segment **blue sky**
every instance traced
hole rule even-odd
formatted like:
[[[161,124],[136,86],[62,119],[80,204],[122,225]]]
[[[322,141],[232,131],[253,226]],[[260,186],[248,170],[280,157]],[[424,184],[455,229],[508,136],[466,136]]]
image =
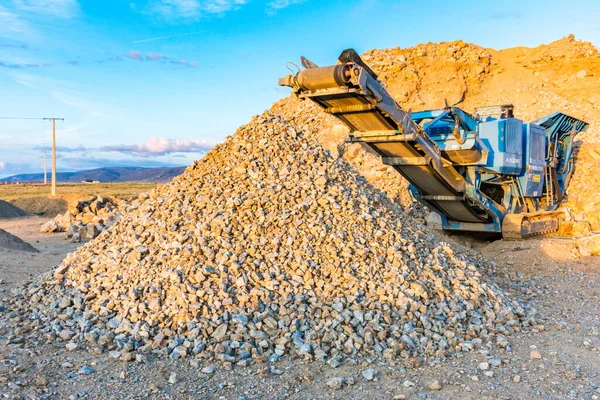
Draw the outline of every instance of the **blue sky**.
[[[355,1],[277,0],[0,0],[0,117],[65,117],[65,122],[58,122],[59,172],[114,165],[129,166],[188,165],[254,115],[268,108],[276,100],[287,95],[288,90],[277,87],[277,78],[286,74],[285,62],[305,55],[319,64],[333,63],[341,50],[353,46],[359,53],[372,48],[405,47],[428,41],[438,42],[460,39],[488,47],[536,46],[571,34],[600,45],[600,4],[596,1],[408,1],[361,0]],[[50,125],[49,121],[0,119],[0,176],[42,171],[42,151],[50,145]]]

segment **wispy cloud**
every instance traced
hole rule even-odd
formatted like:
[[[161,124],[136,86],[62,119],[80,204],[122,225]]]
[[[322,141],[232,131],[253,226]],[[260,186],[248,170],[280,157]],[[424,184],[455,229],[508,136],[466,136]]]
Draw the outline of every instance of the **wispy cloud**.
[[[270,14],[276,14],[278,10],[284,9],[292,5],[304,3],[307,0],[271,0],[267,5],[267,12]]]
[[[62,65],[79,66],[80,62],[76,60],[71,60],[71,61],[56,63],[32,63],[34,62],[13,63],[4,61],[0,61],[0,68],[15,69],[15,70],[22,69],[32,69],[52,67]]]
[[[131,51],[127,53],[119,56],[112,56],[94,61],[97,63],[101,63],[130,60],[142,62],[155,62],[165,64],[181,65],[190,68],[194,68],[199,66],[198,62],[190,60],[172,58],[163,54],[150,52],[145,55],[137,51]],[[64,65],[74,66],[76,67],[82,64],[79,60],[71,60],[63,62],[49,63],[25,62],[12,62],[0,60],[0,68],[10,69],[14,70],[40,68],[53,67]]]
[[[88,95],[80,93],[77,91],[71,91],[53,90],[51,93],[55,99],[65,104],[79,109],[94,117],[108,118],[115,120],[127,120],[126,116],[130,111],[108,104],[97,102],[93,100],[88,100]]]
[[[96,63],[115,62],[124,61],[124,58],[121,56],[111,56],[101,59],[95,61]]]
[[[16,174],[24,173],[28,173],[34,171],[42,171],[41,163],[30,164],[28,163],[18,163],[2,161],[0,164],[0,179],[9,176]]]
[[[143,59],[143,57],[141,53],[136,51],[131,51],[127,53],[123,56],[126,58],[138,61],[142,61]]]
[[[100,147],[100,151],[118,152],[143,157],[152,157],[176,153],[202,153],[208,151],[216,144],[205,140],[188,140],[176,139],[150,138],[144,144],[128,145],[113,145]]]
[[[237,9],[242,5],[246,4],[247,0],[210,0],[202,3],[203,7],[202,8],[204,12],[209,13],[223,13],[232,10]]]
[[[62,146],[57,146],[56,148],[57,152],[87,152],[88,150],[87,148],[81,145],[76,147]],[[53,147],[49,146],[36,146],[32,148],[34,149],[32,150],[44,151],[51,151]]]
[[[55,18],[64,19],[71,19],[77,17],[80,13],[80,6],[76,0],[12,0],[13,4],[16,9],[20,11],[47,15]]]
[[[145,62],[145,61],[154,62],[160,62],[177,65],[185,66],[189,68],[194,68],[199,66],[199,63],[195,61],[185,60],[178,60],[167,56],[162,54],[150,52],[145,55],[137,51],[131,51],[123,55],[123,59],[124,58],[136,61],[140,61]],[[98,62],[104,62],[102,60]]]
[[[71,82],[53,79],[19,71],[10,71],[8,73],[15,82],[30,88],[48,93],[57,100],[63,103],[81,110],[90,116],[106,118],[117,120],[126,120],[126,115],[130,114],[131,111],[108,104],[97,102],[89,99],[91,96],[74,87]]]
[[[185,66],[189,68],[195,68],[199,66],[198,62],[194,61],[180,60],[171,60],[170,63],[173,64]]]
[[[22,43],[0,43],[0,48],[4,48],[21,49],[28,49],[28,47],[26,44]]]
[[[146,59],[150,61],[166,60],[169,58],[166,56],[161,54],[155,53],[148,53],[146,57]]]
[[[43,68],[52,66],[52,64],[48,64],[28,63],[10,63],[2,61],[0,61],[0,68],[15,69],[20,69],[39,68]]]
[[[223,14],[230,11],[238,9],[245,4],[247,0],[158,0],[151,0],[141,7],[132,3],[132,9],[140,11],[145,14],[157,16],[166,20],[195,20],[208,15]]]
[[[135,44],[147,42],[163,40],[190,36],[213,32],[223,30],[228,28],[224,28],[222,29],[215,29],[199,31],[172,35],[162,36],[144,39],[132,41]]]
[[[110,145],[98,147],[86,147],[82,145],[76,146],[57,146],[57,152],[62,153],[79,153],[102,152],[116,152],[145,158],[150,157],[155,157],[180,153],[178,156],[182,156],[182,153],[203,153],[208,151],[214,147],[215,143],[204,140],[195,140],[155,138],[150,138],[145,143],[129,145]],[[35,145],[32,149],[38,151],[52,151],[51,146],[45,145]]]
[[[32,32],[32,28],[15,13],[5,7],[0,5],[0,33],[7,36],[12,38],[21,37]]]

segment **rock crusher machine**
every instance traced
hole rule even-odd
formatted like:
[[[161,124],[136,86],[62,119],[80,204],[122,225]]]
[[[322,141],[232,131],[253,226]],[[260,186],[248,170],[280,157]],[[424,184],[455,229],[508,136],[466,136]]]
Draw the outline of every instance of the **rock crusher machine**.
[[[563,198],[573,170],[573,144],[576,134],[588,129],[587,123],[558,111],[534,122],[526,123],[514,117],[512,104],[478,109],[475,117],[455,106],[447,106],[443,109],[414,112],[406,111],[393,99],[377,76],[353,49],[342,52],[336,65],[319,67],[302,56],[301,63],[305,69],[280,79],[279,85],[292,87],[294,95],[301,99],[310,99],[348,126],[351,132],[347,141],[363,143],[380,156],[384,164],[391,166],[410,182],[410,191],[415,198],[440,216],[429,220],[446,231],[463,231],[501,233],[505,238],[518,239],[533,235],[557,231],[565,213],[556,210]]]

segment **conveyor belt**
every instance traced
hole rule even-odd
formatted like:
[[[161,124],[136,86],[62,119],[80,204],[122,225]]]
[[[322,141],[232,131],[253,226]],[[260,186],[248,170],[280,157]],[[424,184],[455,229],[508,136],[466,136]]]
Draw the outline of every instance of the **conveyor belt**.
[[[466,182],[450,163],[441,156],[439,148],[427,135],[393,99],[382,85],[361,62],[350,62],[327,67],[304,69],[294,76],[290,75],[280,80],[280,85],[291,86],[298,97],[313,100],[327,112],[335,116],[350,128],[352,132],[349,141],[365,143],[381,156],[384,163],[391,165],[409,181],[418,190],[420,199],[430,207],[453,220],[463,222],[490,222],[490,217],[484,209],[471,204],[465,195]]]

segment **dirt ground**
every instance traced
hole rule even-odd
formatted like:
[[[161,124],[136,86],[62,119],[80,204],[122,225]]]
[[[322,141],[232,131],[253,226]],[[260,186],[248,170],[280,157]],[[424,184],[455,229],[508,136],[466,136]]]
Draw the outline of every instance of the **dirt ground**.
[[[9,287],[41,274],[59,264],[66,254],[76,249],[80,244],[70,243],[62,234],[50,235],[41,233],[40,228],[43,223],[47,222],[48,218],[44,216],[40,217],[35,216],[12,219],[0,219],[0,228],[32,245],[39,253],[4,248],[0,245],[0,279],[4,280],[3,288]]]
[[[108,196],[118,198],[128,199],[136,196],[143,192],[148,192],[161,183],[141,182],[128,182],[124,183],[105,183],[85,184],[79,183],[57,184],[57,196],[54,198],[49,197],[50,189],[49,185],[39,184],[0,184],[0,199],[8,202],[20,208],[30,214],[37,213],[42,213],[47,217],[53,217],[66,211],[69,204],[80,199],[88,198],[92,195]]]
[[[108,355],[81,350],[67,351],[63,343],[29,342],[23,338],[24,332],[7,329],[6,321],[0,321],[0,396],[12,399],[142,399],[403,399],[596,399],[600,397],[600,257],[581,257],[573,240],[544,238],[513,242],[476,240],[467,236],[439,236],[442,240],[455,242],[479,252],[496,262],[485,272],[517,297],[538,309],[540,319],[537,327],[512,336],[506,349],[484,347],[440,361],[422,359],[419,366],[413,359],[405,364],[377,362],[354,364],[348,362],[335,369],[319,363],[288,359],[276,364],[230,369],[218,363],[195,359],[173,361],[151,353],[145,361],[125,363],[110,359]],[[63,234],[40,234],[39,227],[47,218],[29,217],[0,221],[0,227],[33,245],[40,253],[0,249],[0,309],[15,285],[49,270],[78,245],[65,240]],[[343,376],[344,382],[339,390],[329,387],[329,379]],[[377,370],[376,379],[367,381],[361,373],[370,367]]]

